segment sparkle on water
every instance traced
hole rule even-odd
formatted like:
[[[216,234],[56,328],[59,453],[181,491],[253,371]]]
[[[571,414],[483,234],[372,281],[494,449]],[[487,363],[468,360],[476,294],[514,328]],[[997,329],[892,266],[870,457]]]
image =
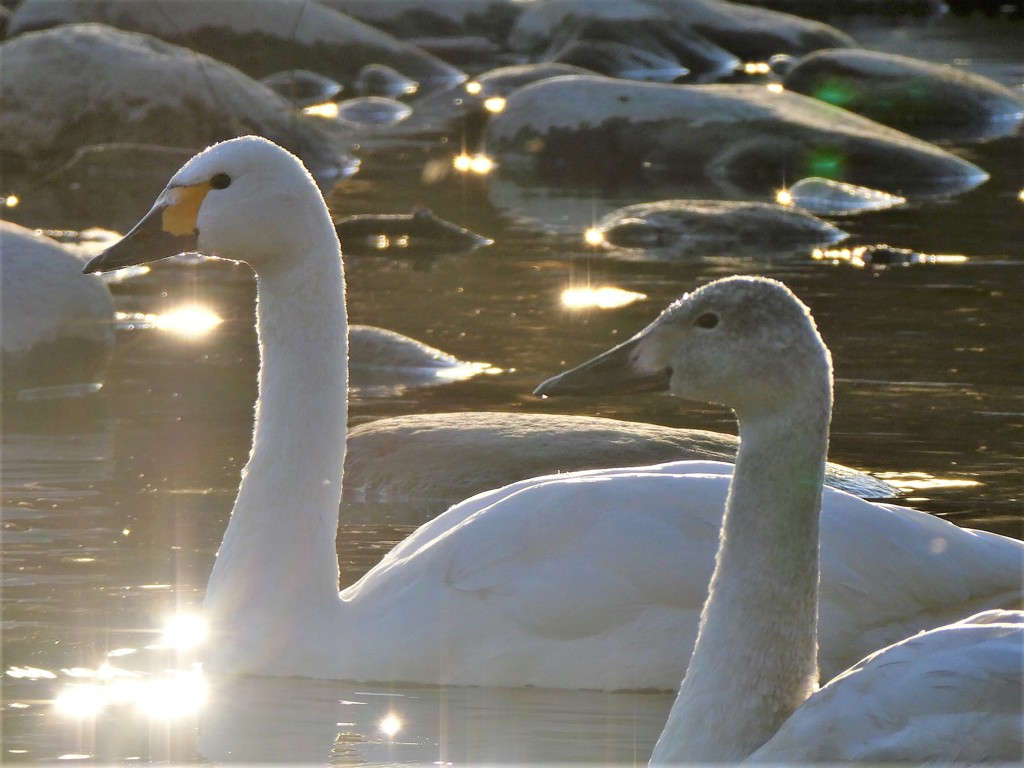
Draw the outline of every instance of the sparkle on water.
[[[403,721],[395,715],[390,713],[381,720],[378,727],[381,732],[389,738],[393,738],[401,729]]]
[[[464,152],[454,157],[453,161],[453,165],[456,170],[463,173],[472,173],[478,175],[487,175],[493,170],[494,164],[492,160],[485,155],[481,154],[470,155]]]
[[[506,99],[499,96],[495,96],[486,99],[484,102],[484,106],[487,111],[494,114],[502,112],[506,105]]]
[[[875,475],[901,491],[916,491],[945,488],[970,487],[982,485],[979,481],[961,478],[940,478],[925,472],[880,472]]]
[[[192,613],[177,613],[167,618],[164,623],[161,635],[161,644],[180,649],[189,649],[199,646],[205,641],[208,631],[207,625],[200,615]]]
[[[199,305],[183,305],[161,313],[131,313],[117,312],[116,319],[123,329],[150,328],[172,333],[187,339],[196,339],[207,335],[223,322],[222,318],[210,309]]]
[[[303,114],[309,116],[330,119],[334,119],[338,117],[339,111],[339,106],[337,102],[332,101],[313,105],[303,108]]]
[[[604,286],[596,287],[589,286],[585,287],[567,288],[561,293],[561,304],[568,309],[583,309],[588,308],[611,309],[619,308],[647,298],[646,294],[632,291],[612,286]]]

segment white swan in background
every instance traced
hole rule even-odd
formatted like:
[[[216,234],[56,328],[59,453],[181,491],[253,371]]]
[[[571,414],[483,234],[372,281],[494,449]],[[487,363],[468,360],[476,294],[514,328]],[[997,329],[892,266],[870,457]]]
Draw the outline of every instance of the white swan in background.
[[[733,461],[738,443],[734,434],[601,417],[547,413],[474,411],[400,414],[354,425],[348,431],[343,490],[343,515],[347,522],[381,522],[421,524],[469,496],[535,476],[603,467],[647,467],[653,463],[699,460]],[[896,489],[869,474],[830,462],[826,468],[826,484],[863,497],[876,499],[896,496]],[[354,368],[353,337],[350,325],[350,368]],[[353,373],[350,369],[350,393],[353,388]]]
[[[349,393],[354,397],[395,397],[408,389],[435,386],[468,379],[485,372],[500,372],[488,363],[463,361],[448,353],[417,340],[391,330],[375,326],[350,324],[348,328],[349,364]]]
[[[674,503],[636,509],[631,503],[649,481],[645,473],[628,471],[524,483],[470,499],[423,525],[353,585],[338,593],[339,565],[335,548],[346,431],[346,329],[343,270],[338,242],[322,195],[297,159],[268,141],[248,136],[215,145],[193,158],[172,179],[148,216],[118,244],[96,258],[86,269],[99,272],[192,249],[250,263],[258,283],[259,395],[252,451],[208,586],[204,609],[214,634],[205,658],[209,669],[273,675],[425,683],[611,689],[676,688],[690,653],[679,637],[693,636],[706,589],[728,477],[719,474],[653,477],[650,483],[675,484]],[[867,506],[876,515],[847,523],[868,538],[860,542],[836,542],[838,589],[851,592],[834,606],[839,644],[850,628],[874,627],[876,607],[913,623],[934,609],[956,610],[962,601],[989,600],[1007,589],[1004,564],[1020,545],[1000,537],[966,532],[919,514],[924,529],[883,507]],[[941,538],[956,557],[927,573],[940,579],[946,569],[952,582],[939,588],[913,581],[920,562],[906,568],[886,562],[877,574],[860,574],[861,564],[871,565],[885,517],[912,536]],[[911,581],[924,598],[910,597]],[[862,503],[839,494],[842,504]]]
[[[737,413],[741,442],[727,503],[715,569],[689,668],[651,760],[652,764],[755,761],[779,764],[838,761],[975,763],[981,761],[1021,761],[1024,729],[1024,611],[991,611],[908,639],[877,652],[817,692],[819,524],[832,398],[832,361],[807,308],[782,284],[761,278],[727,278],[709,284],[671,305],[656,321],[626,343],[541,385],[539,393],[605,392],[630,380],[668,379],[672,393],[684,398],[726,404]],[[892,592],[896,600],[920,586],[913,576]],[[867,550],[861,563],[864,568],[887,567]],[[821,567],[824,582],[827,530],[823,529]],[[851,538],[842,545],[853,550],[863,542]]]
[[[98,390],[112,351],[115,339],[115,306],[109,290],[102,280],[81,274],[82,263],[69,249],[51,238],[11,222],[0,221],[0,350],[2,354],[2,381],[4,395],[24,399],[86,394]]]

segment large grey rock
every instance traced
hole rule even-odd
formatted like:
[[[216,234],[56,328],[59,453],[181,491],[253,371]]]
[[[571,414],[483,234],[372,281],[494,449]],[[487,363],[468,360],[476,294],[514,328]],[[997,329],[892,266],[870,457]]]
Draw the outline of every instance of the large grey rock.
[[[828,104],[796,94],[752,85],[663,85],[584,76],[568,76],[534,83],[511,93],[502,112],[491,118],[485,136],[485,150],[497,163],[502,176],[545,185],[585,184],[610,185],[690,182],[701,177],[731,188],[764,194],[784,185],[784,181],[819,176],[904,195],[954,194],[975,187],[989,177],[983,170],[937,147]]]
[[[516,19],[527,5],[519,0],[385,0],[320,0],[320,3],[401,38],[481,36],[499,43],[504,42]]]
[[[806,254],[815,246],[831,245],[846,238],[848,234],[825,221],[809,214],[777,205],[756,202],[717,200],[662,200],[625,206],[606,215],[597,223],[595,230],[601,233],[604,243],[620,255],[664,259],[712,256],[767,258],[798,253]]]
[[[547,47],[551,39],[564,32],[565,27],[596,19],[627,22],[658,22],[679,32],[702,37],[745,61],[764,61],[778,53],[802,54],[817,49],[854,45],[852,39],[838,30],[820,22],[722,0],[533,0],[520,16],[509,38],[511,47],[523,51],[537,51]]]
[[[143,34],[129,33],[99,24],[64,25],[50,30],[21,35],[0,45],[0,103],[0,153],[9,169],[50,159],[60,159],[87,145],[118,142],[200,149],[215,141],[249,133],[260,134],[296,152],[319,179],[325,180],[347,174],[351,159],[344,156],[349,138],[340,132],[327,133],[322,124],[296,114],[284,99],[234,68],[207,57]]]
[[[22,0],[10,23],[10,34],[71,22],[99,22],[130,31],[142,32],[196,50],[237,67],[256,79],[285,69],[304,69],[324,74],[347,86],[353,82],[360,69],[368,63],[386,64],[419,81],[424,88],[445,85],[465,76],[458,70],[419,49],[334,10],[308,0],[174,0],[170,2],[150,2],[135,0]]]
[[[907,57],[861,49],[819,50],[795,61],[782,79],[786,89],[817,98],[927,140],[945,143],[981,141],[1015,134],[1024,120],[1024,92],[1012,89],[992,80],[949,65],[942,65]]]

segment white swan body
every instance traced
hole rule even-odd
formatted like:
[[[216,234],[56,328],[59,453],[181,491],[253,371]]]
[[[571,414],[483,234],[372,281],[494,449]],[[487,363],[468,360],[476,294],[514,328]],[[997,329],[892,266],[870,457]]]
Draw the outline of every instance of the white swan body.
[[[968,765],[982,763],[1020,764],[1024,759],[1024,690],[1020,674],[1024,658],[1024,614],[1020,611],[990,611],[920,634],[878,651],[832,681],[805,702],[764,746],[749,757],[749,762],[778,764],[861,761],[879,764],[906,762]]]
[[[469,496],[535,476],[602,467],[644,467],[654,463],[687,459],[733,461],[739,441],[733,434],[590,416],[546,413],[478,411],[401,414],[355,425],[348,431],[343,497],[346,519],[351,523],[361,514],[377,522],[420,524]],[[866,498],[895,497],[896,489],[864,472],[831,463],[826,466],[826,484]],[[350,369],[355,363],[353,336],[350,326]],[[350,392],[354,375],[350,370]]]
[[[353,324],[348,327],[349,361],[349,392],[354,397],[379,397],[396,396],[408,389],[432,386],[468,379],[487,370],[495,370],[487,363],[463,361],[450,354],[392,330],[374,326]]]
[[[90,270],[114,268],[193,246],[151,240],[142,253],[133,249],[154,222],[196,238],[200,250],[250,262],[258,277],[258,336],[261,350],[260,392],[252,452],[210,581],[204,607],[214,633],[206,664],[213,670],[345,679],[455,684],[615,689],[676,687],[690,651],[678,638],[693,634],[705,590],[728,478],[713,475],[684,478],[628,470],[525,482],[468,500],[422,526],[351,587],[338,594],[339,566],[335,548],[345,435],[345,325],[343,277],[338,244],[322,198],[299,162],[281,149],[261,139],[243,138],[217,145],[197,156],[175,175],[152,211],[123,241],[90,263]],[[630,505],[644,487],[673,485],[676,500],[684,483],[692,511],[661,503],[639,512]],[[960,553],[959,532],[949,526],[950,547]],[[973,595],[974,586],[963,586],[953,601]],[[720,464],[690,469],[722,472]],[[842,504],[862,503],[841,494]],[[857,571],[853,560],[839,570]]]
[[[959,569],[958,557],[937,537],[931,550],[905,551],[900,566],[888,559],[909,541],[908,530],[882,529],[872,542],[864,530],[830,542],[830,494],[822,487],[832,399],[832,361],[807,309],[781,283],[757,278],[729,278],[713,282],[672,305],[651,325],[626,343],[541,385],[541,393],[597,391],[635,379],[665,382],[678,396],[724,403],[737,411],[741,443],[726,503],[716,563],[689,667],[651,760],[652,764],[738,762],[748,758],[774,763],[831,762],[845,759],[928,762],[1020,760],[1024,718],[1021,675],[1024,668],[1024,612],[989,612],[890,646],[869,657],[818,692],[818,627],[830,615],[829,571],[838,548],[854,568],[840,579],[864,575],[863,569],[907,568],[908,580],[890,592],[895,601],[913,595],[921,585],[911,570],[933,559]],[[908,509],[865,504],[866,514],[886,513],[915,520]],[[1000,565],[1018,579],[1019,558]]]
[[[87,392],[98,388],[115,340],[115,306],[109,290],[100,279],[81,275],[82,264],[69,249],[48,237],[11,222],[0,221],[0,350],[2,361],[4,395],[23,397],[31,393]]]

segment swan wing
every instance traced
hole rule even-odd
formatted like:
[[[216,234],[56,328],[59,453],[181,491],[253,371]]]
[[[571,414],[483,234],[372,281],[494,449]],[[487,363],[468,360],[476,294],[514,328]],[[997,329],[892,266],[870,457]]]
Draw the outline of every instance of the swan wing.
[[[1024,544],[1012,538],[962,528],[923,512],[888,504],[870,503],[841,491],[825,488],[821,521],[821,580],[819,596],[819,662],[825,680],[839,673],[854,660],[923,630],[951,623],[981,610],[1009,606],[1019,601],[1024,589]]]
[[[544,637],[568,639],[598,634],[635,621],[642,612],[655,607],[698,614],[705,598],[728,480],[723,477],[623,473],[552,481],[527,488],[506,499],[499,514],[494,508],[472,520],[463,530],[458,549],[452,552],[445,571],[445,582],[452,590],[494,600],[503,614],[531,632]]]
[[[764,746],[750,757],[751,762],[783,764],[794,762],[834,763],[850,761],[972,764],[978,762],[1019,763],[1024,757],[1024,727],[1022,673],[1024,666],[1024,613],[1017,611],[991,611],[915,636],[872,654],[811,696]]]
[[[529,478],[476,494],[451,507],[444,513],[423,524],[393,549],[382,561],[381,566],[397,560],[405,559],[425,545],[457,527],[464,521],[483,510],[503,503],[505,499],[531,487],[554,482],[565,482],[585,478],[616,477],[624,475],[724,475],[731,478],[733,464],[726,462],[699,460],[669,462],[640,467],[603,468],[551,474]],[[646,491],[638,488],[631,508],[648,507]],[[519,500],[514,505],[517,509],[527,505]],[[678,497],[674,502],[677,507],[683,502]],[[662,498],[656,494],[655,502]]]
[[[575,473],[516,484],[469,499],[419,529],[343,594],[348,599],[369,599],[369,593],[388,593],[391,584],[416,582],[426,598],[438,606],[470,606],[491,621],[503,621],[511,631],[538,638],[579,639],[627,626],[647,610],[682,615],[693,631],[707,591],[729,479],[725,476],[660,474],[624,470],[620,472]],[[665,642],[679,643],[677,635],[664,632]]]

